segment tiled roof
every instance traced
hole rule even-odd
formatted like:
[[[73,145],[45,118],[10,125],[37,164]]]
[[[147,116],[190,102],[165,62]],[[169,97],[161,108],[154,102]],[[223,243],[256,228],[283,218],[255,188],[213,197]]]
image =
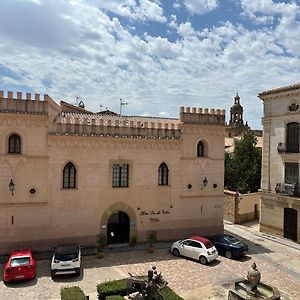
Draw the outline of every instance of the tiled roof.
[[[260,92],[258,96],[261,97],[267,95],[274,94],[287,91],[293,90],[300,89],[300,83],[295,84],[291,85],[290,85],[274,89],[265,91],[261,93]]]
[[[109,119],[113,125],[115,121],[119,121],[120,123],[124,122],[128,122],[133,121],[134,123],[139,122],[143,123],[146,122],[150,123],[152,122],[157,123],[166,124],[166,123],[171,124],[180,124],[181,122],[179,119],[175,118],[150,117],[148,116],[124,116],[107,114],[107,115],[103,114],[85,113],[63,112],[61,112],[56,121],[58,123],[67,123],[69,118],[69,123],[75,123],[75,119],[77,119],[80,125],[86,122],[88,123],[92,122],[93,119],[97,125],[100,124],[100,120],[104,121],[104,126]]]

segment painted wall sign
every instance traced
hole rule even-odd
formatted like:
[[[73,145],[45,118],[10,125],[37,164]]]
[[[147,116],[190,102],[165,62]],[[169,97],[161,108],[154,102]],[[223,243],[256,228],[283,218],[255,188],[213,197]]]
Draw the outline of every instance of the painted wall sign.
[[[143,211],[139,214],[142,216],[155,215],[161,215],[170,214],[170,211],[162,209],[163,210],[153,211],[155,210],[147,211]]]
[[[153,222],[159,222],[159,219],[157,218],[150,218],[150,221]]]

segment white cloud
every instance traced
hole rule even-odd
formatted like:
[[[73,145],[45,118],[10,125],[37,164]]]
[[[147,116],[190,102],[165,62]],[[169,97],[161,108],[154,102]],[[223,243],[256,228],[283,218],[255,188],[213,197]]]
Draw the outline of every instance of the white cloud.
[[[164,12],[162,7],[160,1],[156,0],[138,0],[140,1],[132,0],[112,0],[108,1],[96,0],[89,0],[90,3],[99,7],[99,8],[108,10],[118,15],[130,18],[131,20],[138,21],[152,21],[161,23],[165,23],[168,19],[164,16]]]
[[[294,2],[290,3],[280,2],[275,2],[271,0],[256,1],[250,0],[241,0],[241,4],[244,11],[243,14],[255,23],[258,24],[266,24],[274,22],[274,17],[278,15],[278,24],[273,32],[273,34],[278,38],[278,43],[285,47],[287,52],[294,55],[300,56],[300,42],[299,38],[300,26],[300,22],[296,19],[300,14],[300,8],[298,4]]]
[[[178,0],[174,2],[173,5],[174,9],[179,10],[181,7],[181,5]]]
[[[218,7],[219,3],[219,1],[217,0],[184,0],[185,5],[188,11],[192,14],[197,14],[202,15],[214,10]]]
[[[190,22],[185,22],[187,23],[181,23],[178,27],[178,34],[182,36],[184,38],[189,38],[197,35],[196,31],[195,31]]]
[[[22,85],[24,90],[28,89],[40,93],[46,92],[56,100],[74,101],[78,95],[82,96],[88,110],[99,111],[99,104],[118,112],[120,97],[130,104],[124,108],[124,114],[151,115],[167,114],[174,117],[178,116],[179,106],[185,105],[199,107],[229,108],[232,104],[235,92],[239,91],[246,119],[252,127],[259,127],[262,108],[256,94],[266,89],[295,82],[295,78],[299,78],[300,70],[298,27],[297,19],[286,13],[278,15],[279,21],[275,27],[264,27],[258,30],[249,30],[241,25],[228,22],[200,30],[190,21],[180,23],[175,16],[169,16],[169,22],[177,31],[180,36],[172,41],[162,36],[136,35],[116,17],[111,17],[95,2],[79,0],[68,2],[64,0],[41,2],[39,6],[29,2],[20,2],[16,7],[11,0],[2,0],[0,24],[0,82],[3,89],[12,90]],[[135,7],[136,1],[122,1],[124,7]],[[116,5],[119,1],[100,1]],[[21,22],[10,22],[16,18]]]

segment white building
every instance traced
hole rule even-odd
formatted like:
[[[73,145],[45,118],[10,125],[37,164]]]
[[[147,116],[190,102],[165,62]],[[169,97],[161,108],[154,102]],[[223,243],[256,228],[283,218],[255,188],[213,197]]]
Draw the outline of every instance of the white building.
[[[300,242],[300,222],[299,218],[300,206],[299,172],[300,156],[299,148],[300,134],[299,126],[300,122],[300,83],[297,84],[266,91],[259,94],[259,98],[263,101],[264,106],[263,127],[263,148],[261,194],[261,212],[260,227],[261,231],[273,233]]]

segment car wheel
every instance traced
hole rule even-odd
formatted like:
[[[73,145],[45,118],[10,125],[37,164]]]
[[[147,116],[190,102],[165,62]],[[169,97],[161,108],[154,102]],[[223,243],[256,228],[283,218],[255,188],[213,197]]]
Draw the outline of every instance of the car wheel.
[[[206,257],[204,256],[200,256],[199,260],[200,264],[204,265],[208,264],[206,263],[208,262]]]
[[[232,252],[230,251],[226,251],[225,256],[227,257],[225,258],[232,259]]]
[[[55,272],[51,270],[51,278],[53,279],[55,276]]]
[[[173,255],[176,256],[180,256],[180,253],[178,249],[176,248],[174,248],[173,251]]]

